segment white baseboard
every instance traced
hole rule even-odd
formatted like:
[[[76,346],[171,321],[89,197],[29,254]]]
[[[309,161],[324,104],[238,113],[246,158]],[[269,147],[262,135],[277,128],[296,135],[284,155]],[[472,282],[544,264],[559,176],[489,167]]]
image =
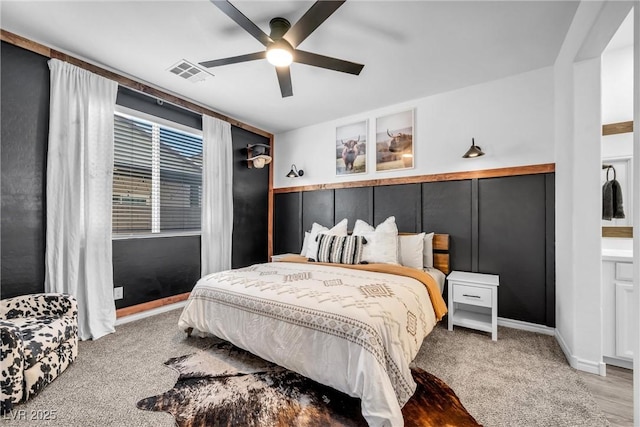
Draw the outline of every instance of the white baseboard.
[[[627,360],[615,358],[611,358],[604,355],[603,359],[606,364],[615,366],[631,370],[633,370],[633,361],[631,360]]]
[[[591,361],[578,358],[572,354],[565,340],[557,328],[555,334],[556,339],[560,346],[570,366],[578,370],[602,376],[606,376],[606,364],[603,362]]]
[[[545,325],[536,324],[522,321],[498,317],[497,321],[499,326],[508,327],[514,329],[518,329],[548,335],[555,336],[555,328],[552,328]]]
[[[115,326],[117,326],[131,322],[163,313],[180,308],[184,307],[188,301],[184,300],[176,303],[166,305],[149,310],[116,319]]]

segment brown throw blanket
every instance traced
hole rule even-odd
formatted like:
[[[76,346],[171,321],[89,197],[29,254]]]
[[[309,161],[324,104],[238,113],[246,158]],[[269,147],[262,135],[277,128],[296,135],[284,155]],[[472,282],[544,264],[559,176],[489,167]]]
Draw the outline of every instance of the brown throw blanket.
[[[447,312],[447,306],[441,295],[439,287],[433,278],[427,273],[421,270],[392,264],[358,264],[354,265],[329,263],[313,262],[314,264],[368,271],[392,274],[413,278],[424,284],[427,289],[437,320],[440,321]],[[280,260],[282,262],[307,263],[308,259],[302,256],[297,255],[293,255]]]

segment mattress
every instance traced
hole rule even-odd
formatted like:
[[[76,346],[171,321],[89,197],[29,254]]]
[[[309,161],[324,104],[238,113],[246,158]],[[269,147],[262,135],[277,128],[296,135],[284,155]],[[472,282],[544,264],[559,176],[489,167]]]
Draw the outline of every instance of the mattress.
[[[424,271],[434,278],[440,290],[440,294],[444,293],[444,288],[446,276],[443,272],[435,268],[431,267],[424,267],[423,270]]]

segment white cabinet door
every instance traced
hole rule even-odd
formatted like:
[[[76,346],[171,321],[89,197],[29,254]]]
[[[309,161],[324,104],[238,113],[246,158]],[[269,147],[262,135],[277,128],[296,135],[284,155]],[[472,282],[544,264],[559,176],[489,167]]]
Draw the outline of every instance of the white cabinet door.
[[[626,358],[633,359],[633,352],[634,342],[633,333],[636,329],[633,325],[633,301],[632,297],[633,289],[633,284],[617,282],[615,285],[615,306],[616,328],[616,356]]]

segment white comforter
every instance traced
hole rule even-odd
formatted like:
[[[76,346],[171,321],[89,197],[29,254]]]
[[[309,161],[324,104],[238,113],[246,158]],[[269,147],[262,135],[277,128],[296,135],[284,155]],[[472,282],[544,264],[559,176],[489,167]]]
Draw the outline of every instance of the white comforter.
[[[226,340],[263,358],[362,400],[362,413],[370,426],[403,426],[401,408],[412,395],[416,389],[409,367],[424,338],[434,327],[436,319],[425,285],[414,279],[391,274],[362,271],[323,265],[276,262],[212,274],[202,278],[196,285],[179,320],[179,328],[193,328],[195,333],[209,333]]]

